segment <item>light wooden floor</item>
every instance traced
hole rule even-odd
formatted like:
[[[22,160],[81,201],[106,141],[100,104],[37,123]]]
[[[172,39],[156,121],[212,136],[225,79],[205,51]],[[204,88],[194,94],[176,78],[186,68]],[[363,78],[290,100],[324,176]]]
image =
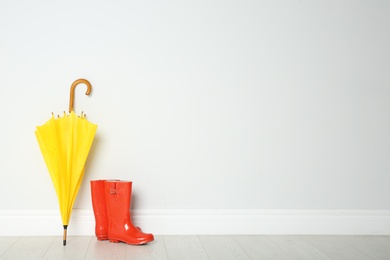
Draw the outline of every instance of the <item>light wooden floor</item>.
[[[182,260],[189,259],[193,260],[212,259],[224,260],[233,259],[296,259],[303,260],[308,259],[312,260],[319,259],[351,259],[355,260],[362,259],[390,259],[390,236],[287,236],[283,235],[277,236],[249,235],[215,236],[156,236],[155,241],[147,245],[139,246],[133,246],[120,243],[116,244],[105,241],[97,241],[95,237],[89,236],[68,236],[67,247],[62,246],[62,237],[0,237],[0,259],[134,259],[159,259]]]

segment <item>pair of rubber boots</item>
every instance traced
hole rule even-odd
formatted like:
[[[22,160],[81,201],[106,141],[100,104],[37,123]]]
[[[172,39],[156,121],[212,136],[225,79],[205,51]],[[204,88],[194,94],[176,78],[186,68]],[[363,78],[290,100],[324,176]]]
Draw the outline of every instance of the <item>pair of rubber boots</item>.
[[[115,243],[122,242],[134,245],[140,245],[148,243],[154,240],[153,234],[143,233],[140,228],[134,226],[131,219],[130,209],[132,189],[132,182],[128,181],[110,180],[90,180],[92,202],[96,224],[95,229],[95,233],[98,240],[108,240]]]

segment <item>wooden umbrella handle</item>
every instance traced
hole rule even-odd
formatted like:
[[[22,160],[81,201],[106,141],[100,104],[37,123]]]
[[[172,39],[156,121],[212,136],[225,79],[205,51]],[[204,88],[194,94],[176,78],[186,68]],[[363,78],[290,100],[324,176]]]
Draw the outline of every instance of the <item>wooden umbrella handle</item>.
[[[89,81],[81,78],[82,79],[78,79],[72,83],[70,90],[70,97],[69,108],[69,112],[73,111],[74,107],[74,101],[75,87],[80,84],[83,83],[87,86],[87,90],[85,94],[88,95],[89,95],[92,89],[92,87]]]

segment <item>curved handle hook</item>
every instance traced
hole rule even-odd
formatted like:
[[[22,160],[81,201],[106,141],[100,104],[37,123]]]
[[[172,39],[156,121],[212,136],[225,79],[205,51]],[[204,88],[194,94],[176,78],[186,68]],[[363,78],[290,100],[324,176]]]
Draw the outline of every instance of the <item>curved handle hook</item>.
[[[87,86],[87,90],[85,94],[88,95],[89,95],[92,89],[92,87],[89,81],[85,79],[78,79],[72,83],[70,90],[70,96],[69,109],[69,113],[75,109],[73,109],[74,105],[74,99],[75,87],[81,83],[83,83]]]

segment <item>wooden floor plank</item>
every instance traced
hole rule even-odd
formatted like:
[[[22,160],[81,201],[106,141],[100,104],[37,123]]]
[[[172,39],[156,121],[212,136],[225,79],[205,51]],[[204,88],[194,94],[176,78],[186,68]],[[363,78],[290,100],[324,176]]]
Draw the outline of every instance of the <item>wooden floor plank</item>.
[[[9,236],[11,237],[0,237],[0,257],[20,238],[15,236],[16,237]]]
[[[165,246],[164,240],[162,236],[155,236],[155,240],[152,242],[148,244],[139,246],[128,246],[127,251],[127,259],[144,260],[168,260],[168,258]]]
[[[121,243],[111,243],[107,241],[98,241],[94,236],[68,237],[67,246],[62,246],[62,237],[0,237],[0,259],[124,259],[153,259],[170,260],[227,259],[296,259],[304,260],[310,259],[351,259],[355,260],[364,259],[390,259],[390,236],[283,236],[245,235],[223,236],[211,236],[182,235],[178,236],[156,236],[154,242],[141,246],[134,246]]]
[[[291,235],[274,235],[272,236],[268,236],[274,243],[286,253],[289,258],[299,260],[319,260],[325,259],[327,260],[332,259],[315,247],[300,236],[296,235],[297,236]]]
[[[39,236],[37,237],[21,237],[0,257],[3,259],[38,259],[42,258],[50,246],[53,242],[55,238],[53,237],[47,237]]]
[[[374,259],[368,255],[363,253],[357,249],[338,239],[338,236],[334,236],[326,235],[321,236],[317,235],[318,236],[303,236],[305,240],[312,244],[314,246],[332,259],[337,260],[345,260],[349,259],[354,260],[361,260],[359,259],[365,260]]]
[[[383,260],[390,260],[390,236],[337,236],[336,238],[340,241],[347,244],[360,251],[367,255],[368,255],[374,259]]]
[[[279,260],[290,259],[281,249],[266,236],[248,235],[242,235],[240,236],[234,236],[240,246],[246,253],[251,259],[277,259]]]
[[[164,240],[167,252],[168,258],[171,260],[198,260],[209,259],[206,252],[197,236],[189,235],[181,235],[179,236],[171,235],[169,236],[164,236]]]
[[[123,243],[112,243],[107,240],[105,241],[99,241],[95,238],[97,237],[92,237],[89,247],[86,253],[85,259],[89,259],[104,260],[108,259],[117,260],[121,260],[126,259],[128,245]]]
[[[233,236],[227,236],[215,235],[213,236],[205,235],[203,236],[199,236],[200,241],[205,249],[209,259],[215,259],[217,260],[222,259],[227,260],[234,259],[251,260],[248,256],[240,246]]]
[[[94,237],[93,237],[85,257],[85,259],[123,259],[146,260],[166,260],[168,259],[165,247],[164,240],[162,236],[155,236],[155,240],[149,244],[143,245],[128,245],[124,243],[112,243],[108,241],[99,241]]]
[[[84,259],[91,240],[91,236],[72,236],[67,238],[67,242],[66,246],[63,246],[63,237],[55,237],[55,239],[44,255],[44,259],[51,259],[55,260],[60,259]]]

